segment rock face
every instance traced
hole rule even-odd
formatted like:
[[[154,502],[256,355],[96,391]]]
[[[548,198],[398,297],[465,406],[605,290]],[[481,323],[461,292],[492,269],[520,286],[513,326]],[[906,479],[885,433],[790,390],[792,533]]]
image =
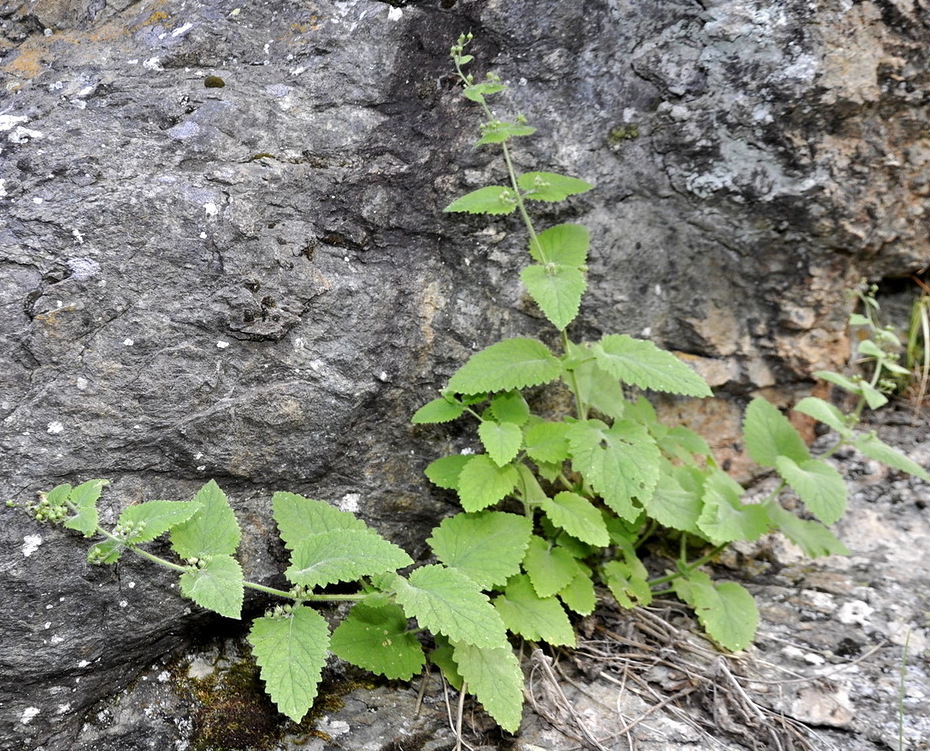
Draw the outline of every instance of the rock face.
[[[8,0],[0,3],[0,443],[0,497],[22,501],[60,482],[107,476],[114,481],[109,509],[145,498],[186,498],[211,477],[229,492],[248,532],[243,560],[253,578],[269,581],[280,568],[266,513],[271,490],[289,489],[354,507],[417,556],[425,553],[423,530],[448,507],[419,476],[448,433],[412,431],[408,416],[476,349],[500,337],[544,331],[516,282],[525,242],[515,222],[442,215],[442,205],[500,173],[494,152],[470,149],[479,115],[456,92],[446,53],[460,32],[473,30],[480,75],[487,64],[512,83],[508,101],[540,129],[515,155],[520,167],[568,172],[596,183],[598,189],[559,211],[589,224],[594,240],[591,283],[578,333],[622,332],[647,336],[689,355],[725,392],[802,387],[811,368],[837,365],[844,357],[845,289],[861,276],[901,276],[926,265],[930,150],[930,24],[924,3],[773,0],[554,3],[538,0],[240,2]],[[0,510],[0,633],[0,747],[66,749],[90,703],[126,684],[149,659],[180,644],[204,622],[173,594],[171,578],[129,561],[118,575],[83,564],[83,542]]]

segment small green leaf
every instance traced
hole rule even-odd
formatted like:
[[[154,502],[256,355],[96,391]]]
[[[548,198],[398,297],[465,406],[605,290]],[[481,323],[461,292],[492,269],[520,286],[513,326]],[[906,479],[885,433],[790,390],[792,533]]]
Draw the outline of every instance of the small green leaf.
[[[561,422],[549,422],[538,420],[530,422],[525,430],[524,441],[527,455],[536,462],[555,464],[561,463],[569,458],[569,448],[567,438],[568,424]]]
[[[819,522],[799,519],[796,515],[784,509],[776,502],[772,502],[768,507],[768,513],[778,531],[799,547],[807,557],[813,558],[829,555],[849,555],[850,551],[829,529]]]
[[[627,543],[622,545],[624,560],[612,560],[605,563],[602,567],[602,573],[606,579],[606,583],[617,601],[622,607],[629,609],[638,605],[647,606],[652,602],[652,591],[648,581],[648,573],[645,567],[637,556],[631,544]]]
[[[544,502],[549,499],[532,469],[524,463],[519,463],[516,467],[519,477],[517,489],[524,504],[534,508],[540,507]]]
[[[744,417],[744,437],[746,449],[753,460],[762,466],[774,468],[778,457],[785,456],[799,463],[809,460],[811,457],[806,445],[800,435],[785,416],[772,404],[764,399],[757,397],[748,405]]]
[[[593,185],[577,178],[565,176],[548,172],[529,172],[520,176],[517,181],[520,188],[526,192],[526,198],[543,201],[554,202],[563,200],[569,196],[583,193],[593,189]]]
[[[705,480],[703,497],[704,507],[696,525],[706,537],[716,545],[737,540],[755,540],[770,530],[771,523],[766,506],[761,504],[742,504],[741,499],[743,489],[738,483],[721,470],[713,469]]]
[[[796,404],[793,409],[809,416],[825,424],[843,437],[851,435],[851,430],[846,417],[838,408],[822,399],[815,397],[806,397]]]
[[[172,528],[170,536],[172,549],[183,559],[233,555],[236,551],[241,538],[240,528],[226,496],[215,481],[211,480],[193,497],[193,502],[200,504],[200,510],[185,522]]]
[[[499,466],[489,455],[480,454],[470,457],[459,474],[457,491],[463,509],[468,512],[480,511],[495,504],[512,492],[518,482],[518,474],[512,465]]]
[[[513,213],[517,206],[515,194],[511,188],[504,186],[488,186],[471,192],[457,199],[444,208],[443,212],[464,212],[472,214],[485,214],[496,215]]]
[[[491,717],[505,730],[514,734],[518,731],[522,716],[524,678],[517,657],[509,646],[497,648],[482,648],[466,643],[454,643],[453,658],[468,690],[473,693]]]
[[[471,356],[467,363],[458,370],[449,381],[448,390],[458,393],[472,394],[520,389],[544,384],[558,379],[561,374],[561,364],[544,344],[536,340],[524,338],[514,338],[501,341]]]
[[[110,482],[106,480],[96,479],[84,483],[72,489],[70,485],[59,485],[47,494],[46,499],[53,504],[59,502],[63,503],[67,497],[77,509],[76,514],[64,522],[64,527],[81,532],[86,537],[91,537],[96,533],[99,525],[99,517],[96,504],[102,492],[102,488]]]
[[[587,261],[590,241],[588,228],[583,225],[568,223],[552,226],[537,234],[535,241],[530,240],[529,253],[534,260],[541,264],[554,263],[583,271]]]
[[[289,492],[276,492],[272,499],[272,512],[279,529],[281,537],[287,548],[293,550],[300,541],[312,535],[338,530],[367,530],[365,523],[350,513],[342,511],[323,501],[311,499]]]
[[[552,546],[545,540],[535,535],[531,537],[523,563],[524,569],[528,575],[538,596],[542,598],[551,597],[567,586],[579,573],[579,564],[573,556],[564,548],[557,546]]]
[[[462,470],[472,457],[471,455],[453,455],[445,457],[432,461],[423,471],[431,482],[441,488],[452,490],[457,490],[460,475]]]
[[[512,576],[518,573],[532,532],[532,522],[525,516],[502,512],[487,511],[474,514],[460,514],[446,519],[434,530],[428,542],[437,558],[448,567],[455,568],[469,576],[482,589],[487,590],[504,583]]]
[[[180,578],[181,594],[202,607],[229,618],[240,619],[244,593],[243,576],[240,564],[230,555],[217,555],[216,557],[204,558],[199,566],[182,574]]]
[[[498,394],[490,400],[490,412],[499,422],[510,423],[520,426],[525,425],[530,416],[530,409],[525,399],[519,391],[512,391]]]
[[[559,591],[558,595],[564,604],[571,610],[583,616],[590,615],[596,608],[596,594],[590,571],[587,567],[581,564],[582,571],[565,587]]]
[[[370,576],[396,570],[413,564],[413,560],[399,547],[381,537],[374,530],[366,529],[341,529],[310,535],[300,540],[294,547],[291,557],[291,565],[284,573],[293,584],[312,588],[343,581],[354,581],[364,576]]]
[[[132,545],[152,541],[177,525],[189,520],[201,508],[200,503],[180,501],[155,500],[145,502],[125,508],[119,517],[118,526],[131,530],[123,536],[124,545]]]
[[[568,617],[557,597],[540,598],[536,593],[528,577],[521,575],[513,578],[508,583],[503,595],[496,597],[493,601],[506,626],[511,632],[531,641],[542,641],[555,646],[575,647],[575,635]]]
[[[390,603],[374,607],[362,601],[355,605],[341,624],[333,631],[330,648],[335,655],[348,662],[371,672],[383,675],[392,680],[408,680],[421,669],[426,660],[423,649],[413,632],[407,629],[407,618],[402,609]]]
[[[563,490],[550,499],[546,498],[542,503],[542,509],[553,524],[579,540],[600,547],[609,546],[610,540],[602,514],[593,504],[581,495]]]
[[[501,91],[506,88],[504,85],[493,82],[482,82],[477,84],[472,84],[464,88],[462,93],[465,98],[478,103],[485,103],[484,97]],[[463,64],[473,59],[470,55],[465,57],[458,63]]]
[[[930,483],[930,474],[921,466],[881,440],[873,433],[858,436],[853,443],[856,449],[866,456],[893,468],[903,471],[926,481]]]
[[[464,413],[465,409],[465,405],[455,400],[440,397],[429,402],[417,410],[412,417],[413,424],[422,424],[445,423],[456,419]]]
[[[828,371],[814,371],[814,376],[838,386],[851,394],[864,397],[870,409],[877,409],[883,406],[888,402],[887,397],[867,382],[862,380],[855,381],[839,374]]]
[[[469,643],[476,646],[494,648],[508,646],[506,630],[500,616],[472,579],[458,570],[438,565],[427,565],[413,571],[407,579],[396,574],[394,578],[394,587],[396,599],[408,617],[416,618],[421,626],[444,635],[453,641]]]
[[[703,397],[711,396],[712,392],[702,377],[671,353],[661,349],[651,342],[633,338],[627,335],[606,335],[591,348],[599,366],[616,378],[626,383],[646,389],[688,396]]]
[[[741,651],[752,642],[759,624],[759,613],[752,595],[738,583],[729,581],[717,583],[711,581],[707,575],[699,571],[691,571],[686,579],[678,579],[672,584],[678,596],[693,607],[700,622],[710,637],[718,644],[731,651]]]
[[[88,551],[87,559],[89,563],[95,564],[99,563],[108,564],[116,563],[119,559],[125,547],[119,540],[107,539],[92,546]]]
[[[701,534],[697,527],[697,523],[703,508],[702,496],[704,475],[698,468],[683,466],[674,467],[668,464],[660,476],[654,493],[644,504],[647,513],[658,522],[667,528],[680,530],[693,534]]]
[[[847,504],[847,490],[845,481],[838,471],[821,460],[813,459],[798,463],[785,456],[778,456],[775,461],[777,471],[797,493],[810,511],[824,524],[829,525],[839,520],[845,512]]]
[[[453,658],[454,649],[450,642],[445,637],[440,634],[434,634],[435,648],[431,650],[428,656],[431,663],[439,667],[445,680],[457,691],[461,691],[464,685],[464,681],[458,671],[458,667]]]
[[[522,281],[530,295],[550,322],[562,332],[579,314],[581,300],[587,286],[585,275],[581,270],[552,262],[545,264],[534,264],[523,269],[520,276]]]
[[[483,420],[478,427],[478,435],[487,453],[500,468],[506,465],[515,458],[522,446],[523,434],[519,426],[513,423],[506,422],[500,423],[490,420]]]
[[[533,127],[518,123],[514,123],[499,121],[493,121],[482,125],[482,136],[475,144],[476,147],[482,145],[492,143],[502,143],[513,137],[519,137],[531,135],[537,130]]]
[[[311,707],[316,696],[322,668],[325,664],[329,645],[329,628],[323,617],[308,607],[299,606],[294,608],[293,614],[286,616],[266,616],[255,619],[248,636],[268,694],[281,712],[298,724]]]
[[[597,365],[593,358],[572,368],[581,399],[599,412],[616,420],[622,419],[625,415],[629,405],[624,394],[619,380]]]
[[[639,511],[633,504],[634,498],[644,502],[651,496],[658,481],[661,454],[645,427],[628,420],[617,420],[611,428],[599,420],[585,420],[572,425],[567,432],[572,459],[572,467],[584,477],[610,508],[622,518],[632,521],[639,516]]]

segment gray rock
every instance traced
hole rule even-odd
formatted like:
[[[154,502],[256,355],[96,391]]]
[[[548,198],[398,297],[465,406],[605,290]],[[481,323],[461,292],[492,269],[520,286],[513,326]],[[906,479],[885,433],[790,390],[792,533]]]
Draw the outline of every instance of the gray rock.
[[[425,555],[424,530],[449,508],[449,499],[428,489],[419,472],[453,433],[412,430],[408,417],[471,352],[497,338],[545,330],[516,283],[525,241],[516,222],[442,215],[443,204],[500,173],[493,153],[470,148],[479,114],[459,97],[449,75],[448,48],[461,31],[475,31],[479,75],[487,64],[513,83],[508,100],[540,128],[515,154],[520,166],[569,172],[598,184],[597,191],[541,217],[541,225],[577,216],[592,230],[591,288],[577,332],[646,334],[724,373],[720,384],[735,394],[759,387],[803,388],[811,368],[838,364],[845,355],[845,288],[861,276],[900,276],[926,265],[926,83],[930,30],[916,5],[758,0],[552,3],[535,0],[435,0],[391,4],[369,0],[319,0],[311,4],[168,0],[155,8],[125,0],[0,2],[0,497],[23,501],[61,481],[112,478],[106,511],[143,498],[187,498],[210,477],[227,489],[247,531],[243,560],[252,578],[271,582],[282,566],[266,513],[271,491],[286,489],[336,501],[358,493],[360,513],[418,557]],[[5,636],[0,683],[0,747],[67,749],[86,706],[128,684],[145,664],[189,639],[207,621],[174,596],[171,577],[127,560],[118,574],[83,565],[84,541],[36,525],[5,507],[0,513],[0,629]]]

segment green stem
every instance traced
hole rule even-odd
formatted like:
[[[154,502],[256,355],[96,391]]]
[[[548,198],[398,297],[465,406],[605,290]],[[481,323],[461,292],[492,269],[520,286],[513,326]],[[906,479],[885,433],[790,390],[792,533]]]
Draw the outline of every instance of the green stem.
[[[714,547],[713,549],[703,556],[682,567],[684,570],[648,581],[650,587],[656,586],[670,582],[682,576],[687,572],[694,570],[708,562],[717,556],[721,552],[727,548],[728,544],[724,543]]]

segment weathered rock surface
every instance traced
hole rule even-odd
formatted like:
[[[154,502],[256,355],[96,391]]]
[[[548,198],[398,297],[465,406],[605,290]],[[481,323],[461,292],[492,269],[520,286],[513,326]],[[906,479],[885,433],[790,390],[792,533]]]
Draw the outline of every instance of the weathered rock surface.
[[[37,489],[98,476],[113,478],[112,505],[148,498],[185,498],[212,477],[230,493],[248,532],[243,559],[253,578],[270,579],[280,567],[265,513],[271,490],[288,489],[354,506],[416,556],[424,553],[422,528],[447,509],[445,498],[428,492],[418,470],[440,450],[408,426],[409,414],[475,349],[502,335],[535,334],[542,328],[515,281],[524,242],[515,223],[445,216],[440,207],[499,171],[490,152],[470,150],[478,114],[455,93],[446,52],[460,31],[474,30],[479,59],[513,83],[509,100],[541,128],[516,154],[521,165],[576,173],[599,187],[561,212],[587,222],[595,242],[581,331],[643,333],[690,355],[725,392],[802,387],[811,368],[837,364],[844,356],[845,287],[860,276],[897,276],[925,266],[930,165],[930,24],[924,3],[769,0],[550,3],[536,0],[242,2],[5,0],[0,15],[0,498],[29,499]],[[0,558],[0,747],[67,749],[86,705],[126,684],[149,659],[183,642],[203,622],[172,595],[170,578],[127,561],[119,577],[84,566],[82,543],[2,509]]]

